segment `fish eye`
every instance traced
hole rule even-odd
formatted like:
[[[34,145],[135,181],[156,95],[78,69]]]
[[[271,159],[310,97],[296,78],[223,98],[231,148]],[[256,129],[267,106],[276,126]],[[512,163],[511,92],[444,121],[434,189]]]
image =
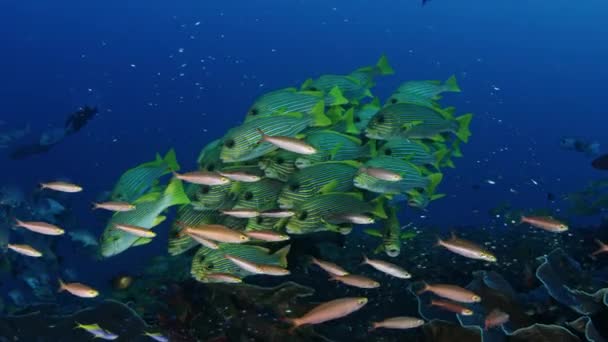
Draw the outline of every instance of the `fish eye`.
[[[258,224],[262,224],[264,220],[264,218],[260,216],[259,215],[256,219],[256,223]]]
[[[307,211],[303,211],[299,214],[298,219],[299,220],[306,220],[308,216],[308,212]]]
[[[252,192],[248,191],[244,193],[244,199],[247,200],[252,200],[254,196]]]
[[[385,118],[384,115],[378,115],[376,118],[375,122],[376,120],[376,122],[381,124],[385,122]]]
[[[210,189],[210,187],[206,185],[202,185],[200,189],[200,191],[202,194],[206,194],[209,193]]]
[[[214,171],[215,169],[215,165],[211,163],[212,164],[207,165],[206,170],[210,172]]]
[[[289,187],[290,190],[295,192],[299,191],[300,187],[300,185],[296,183],[292,184]]]
[[[212,263],[208,263],[210,264],[206,265],[206,267],[209,271],[210,270],[214,269],[214,264]]]
[[[397,103],[397,99],[394,98],[390,100],[391,105],[392,104],[396,104]]]
[[[362,121],[361,120],[360,117],[356,116],[354,119],[354,122],[358,123]]]
[[[318,88],[314,87],[309,87],[308,90],[311,91],[318,91]]]
[[[282,157],[278,157],[276,160],[276,162],[279,166],[280,165],[284,163],[284,159]]]
[[[366,298],[362,298],[358,300],[358,303],[360,304],[364,304],[368,301],[367,300]]]
[[[253,116],[255,116],[259,114],[259,113],[258,109],[254,108],[250,110],[249,114]]]
[[[481,300],[481,298],[479,296],[475,295],[473,297],[472,295],[472,300],[476,302],[482,301]]]
[[[386,148],[388,149],[385,149],[384,153],[386,154],[384,155],[390,156],[392,154],[392,150],[390,148]]]
[[[224,146],[228,148],[233,148],[235,146],[235,142],[234,139],[229,139],[224,142]]]
[[[473,311],[469,309],[466,309],[462,311],[462,315],[464,315],[469,316],[473,314]]]

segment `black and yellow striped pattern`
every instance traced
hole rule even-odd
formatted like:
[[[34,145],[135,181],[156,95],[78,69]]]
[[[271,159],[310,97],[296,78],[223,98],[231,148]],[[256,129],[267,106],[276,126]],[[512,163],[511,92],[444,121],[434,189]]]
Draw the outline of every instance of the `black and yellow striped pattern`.
[[[339,88],[345,98],[346,98],[350,101],[357,101],[369,96],[370,98],[371,94],[367,83],[363,83],[356,77],[348,75],[329,75],[324,75],[306,84],[304,90],[321,91],[327,94],[335,87]],[[332,105],[330,97],[328,98],[326,104]]]
[[[383,169],[397,173],[402,176],[402,180],[395,182],[387,181],[379,179],[362,172],[357,175],[354,180],[354,184],[358,188],[378,193],[389,194],[395,194],[404,193],[413,189],[425,189],[430,183],[429,179],[423,175],[419,167],[407,161],[400,159],[387,156],[379,156],[368,161],[364,166]]]
[[[286,227],[289,234],[304,234],[326,230],[328,225],[324,220],[332,215],[346,213],[370,213],[373,209],[372,205],[364,201],[359,194],[337,193],[330,193],[322,195],[316,196],[309,200],[300,204],[294,208],[296,214],[289,219]]]
[[[272,255],[268,249],[258,246],[239,244],[219,244],[219,249],[215,250],[201,246],[192,259],[191,274],[197,281],[206,282],[205,276],[210,273],[227,273],[242,278],[252,274],[252,273],[245,271],[223,256],[226,254],[236,256],[258,264],[268,264],[286,267],[287,266],[284,253],[278,251]]]
[[[303,168],[319,162],[330,161],[357,160],[369,154],[368,148],[361,146],[361,141],[355,137],[329,130],[325,130],[309,134],[305,139],[306,142],[316,148],[318,152],[312,155],[300,156],[296,161],[297,168]]]
[[[437,160],[433,153],[435,152],[426,145],[418,141],[407,139],[394,139],[388,141],[378,149],[378,154],[392,157],[394,158],[405,159],[414,164],[422,166],[425,165],[436,165]]]
[[[304,92],[298,91],[294,88],[286,88],[264,94],[256,100],[247,113],[245,120],[247,122],[255,118],[264,117],[280,114],[296,112],[306,114],[310,114],[315,106],[321,101],[324,101],[323,92]]]
[[[242,183],[239,192],[236,202],[233,209],[254,209],[258,211],[264,211],[277,208],[276,200],[282,188],[282,182],[271,179],[263,179],[259,181],[251,183]]]
[[[456,132],[459,126],[458,122],[453,119],[447,118],[448,114],[442,112],[437,109],[429,107],[406,103],[400,103],[384,107],[371,119],[366,130],[367,137],[383,140],[389,140],[395,138],[430,138],[438,134],[448,132]]]
[[[289,176],[297,170],[295,163],[297,159],[300,155],[295,153],[283,150],[278,150],[261,158],[259,164],[260,168],[263,169],[266,177],[282,181],[286,181]]]
[[[319,163],[303,169],[291,176],[284,185],[278,200],[281,207],[286,208],[291,208],[300,203],[306,201],[312,197],[319,194],[323,187],[331,186],[331,192],[349,192],[354,188],[353,179],[358,170],[358,164],[353,162],[329,162]]]
[[[267,142],[260,142],[261,136],[258,129],[271,136],[284,136],[293,137],[310,125],[313,120],[312,117],[299,113],[290,113],[268,117],[264,117],[253,119],[230,131],[223,139],[223,146],[221,152],[221,157],[222,161],[227,163],[251,160],[257,158],[277,149],[276,146]]]

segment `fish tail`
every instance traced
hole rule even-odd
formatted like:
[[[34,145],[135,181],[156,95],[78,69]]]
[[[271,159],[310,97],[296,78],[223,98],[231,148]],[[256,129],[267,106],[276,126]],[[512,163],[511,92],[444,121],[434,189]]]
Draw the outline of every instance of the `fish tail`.
[[[273,254],[277,257],[278,257],[278,259],[279,265],[281,265],[283,267],[287,267],[287,256],[290,250],[291,245],[286,245],[286,246],[280,249]]]
[[[424,281],[422,281],[418,283],[417,286],[421,286],[421,287],[417,292],[416,290],[416,295],[420,295],[428,291],[429,289],[429,285]]]
[[[434,247],[440,247],[442,242],[441,237],[437,235],[436,238],[437,240],[433,246]]]
[[[456,118],[456,120],[458,123],[458,129],[456,133],[455,133],[458,138],[462,141],[466,143],[471,135],[471,132],[469,128],[471,120],[473,116],[473,114],[469,113]]]
[[[363,255],[363,263],[362,261],[360,265],[364,265],[368,263],[369,262],[369,258],[364,254]]]
[[[377,323],[375,322],[368,328],[368,332],[372,332],[376,330],[378,327]]]
[[[17,218],[15,218],[15,227],[21,227],[23,226],[23,222]]]
[[[64,291],[65,289],[65,284],[61,278],[58,279],[59,284],[58,293]]]
[[[99,209],[99,204],[95,202],[92,202],[91,206],[91,210],[94,210]]]
[[[311,114],[313,118],[313,122],[314,126],[319,127],[328,126],[332,124],[332,120],[325,114],[325,104],[324,100],[320,100],[311,110]]]
[[[265,141],[265,140],[267,136],[264,132],[264,131],[259,128],[256,128],[256,130],[261,136],[260,140],[258,141],[258,145],[259,144]]]
[[[377,69],[380,75],[390,75],[394,74],[394,70],[390,65],[387,57],[383,54],[378,61],[376,65],[376,69]]]
[[[599,254],[604,253],[607,251],[608,251],[608,246],[601,241],[597,239],[593,240],[599,245],[599,249],[592,253],[591,256],[595,256]]]
[[[345,123],[346,127],[346,132],[350,134],[358,135],[360,132],[359,130],[354,123],[354,108],[350,108],[344,115],[342,119]]]
[[[39,190],[43,190],[47,188],[47,186],[43,183],[39,183]]]

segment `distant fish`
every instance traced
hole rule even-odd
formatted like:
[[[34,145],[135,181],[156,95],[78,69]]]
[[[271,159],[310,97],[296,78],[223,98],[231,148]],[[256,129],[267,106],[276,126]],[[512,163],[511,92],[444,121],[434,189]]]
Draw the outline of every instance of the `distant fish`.
[[[277,276],[281,276],[290,274],[289,270],[280,266],[265,264],[258,264],[242,258],[235,256],[227,254],[223,256],[244,270],[256,274],[261,274]]]
[[[360,224],[358,225],[374,224],[375,222],[374,218],[364,214],[352,213],[344,213],[340,214],[336,214],[330,215],[327,219],[328,222],[335,224],[345,223]]]
[[[256,210],[252,209],[231,209],[229,210],[221,210],[222,214],[238,218],[252,218],[260,216],[260,212]]]
[[[592,161],[592,167],[599,170],[608,170],[608,154],[605,154],[601,156]]]
[[[486,317],[484,323],[484,330],[486,330],[490,329],[494,327],[500,326],[507,322],[509,319],[509,315],[506,313],[498,309],[493,309]]]
[[[50,182],[42,183],[40,184],[40,188],[41,190],[48,189],[61,192],[72,193],[80,192],[84,189],[80,186],[75,184],[65,182],[57,181],[55,182]]]
[[[210,240],[218,242],[231,243],[244,243],[250,241],[249,237],[238,231],[219,224],[206,224],[195,226],[186,225],[178,221],[177,224],[184,227],[180,234],[182,235],[195,235],[207,240]]]
[[[497,260],[493,254],[479,246],[467,240],[461,239],[452,234],[452,237],[448,240],[443,240],[439,238],[436,245],[441,246],[447,249],[452,252],[463,256],[468,258],[487,261],[492,262],[496,262]]]
[[[210,273],[205,276],[205,280],[209,282],[218,283],[242,283],[242,279],[238,277],[228,273]]]
[[[288,235],[279,233],[275,231],[271,230],[257,230],[255,231],[246,231],[245,234],[251,238],[253,238],[259,240],[271,242],[276,242],[288,240],[291,238]]]
[[[117,229],[136,236],[138,237],[149,238],[154,238],[157,234],[149,229],[137,226],[126,224],[125,224],[118,223],[114,225],[115,229]]]
[[[391,318],[378,322],[372,322],[372,327],[368,330],[372,331],[379,328],[398,329],[409,329],[416,328],[423,325],[425,323],[422,319],[414,317],[393,317],[395,318]]]
[[[66,291],[73,295],[83,298],[93,298],[99,295],[98,291],[86,285],[79,283],[65,283],[59,278],[59,287],[58,292]]]
[[[82,230],[78,230],[76,231],[72,231],[68,232],[69,237],[74,241],[82,243],[83,247],[94,246],[98,246],[98,243],[99,244],[97,239],[93,234],[88,231]]]
[[[351,274],[341,276],[333,275],[330,278],[330,280],[338,281],[344,284],[359,288],[363,288],[367,289],[376,288],[380,287],[380,283],[370,278],[363,276]]]
[[[295,211],[283,210],[268,210],[270,211],[265,211],[260,213],[261,218],[262,217],[275,218],[286,218],[291,217],[295,215]]]
[[[570,150],[587,154],[589,156],[595,156],[599,154],[600,146],[598,142],[592,142],[583,140],[579,138],[573,137],[562,137],[560,141],[560,145],[563,149]]]
[[[409,273],[399,266],[393,264],[385,261],[367,258],[364,254],[364,260],[362,264],[366,264],[371,266],[377,270],[392,276],[403,279],[407,279],[411,278],[411,274]]]
[[[392,182],[397,182],[402,180],[402,176],[395,172],[386,169],[369,167],[361,167],[359,170],[360,172],[381,180]]]
[[[21,221],[18,219],[16,219],[16,227],[22,227],[29,230],[40,234],[47,235],[61,235],[65,233],[65,231],[59,227],[45,222],[33,221]]]
[[[592,253],[591,255],[594,256],[604,253],[608,253],[608,245],[605,244],[601,241],[597,239],[594,241],[599,245],[599,249]]]
[[[125,275],[121,275],[114,277],[112,280],[112,284],[113,288],[118,290],[122,290],[126,289],[130,287],[134,280],[135,279],[131,276]]]
[[[109,331],[102,328],[97,324],[81,324],[77,322],[75,329],[82,329],[92,334],[94,338],[99,338],[105,340],[114,340],[118,338],[119,336]]]
[[[32,247],[28,245],[22,244],[9,244],[8,243],[7,248],[12,250],[20,254],[32,257],[41,257],[42,253]]]
[[[334,263],[326,261],[312,257],[311,262],[320,267],[331,275],[334,275],[341,276],[349,274],[349,272],[348,272],[341,267]]]
[[[93,210],[100,209],[117,212],[122,212],[131,211],[136,209],[136,206],[132,204],[125,202],[120,202],[110,201],[112,202],[94,203],[93,204]]]
[[[473,311],[457,303],[449,301],[433,299],[432,301],[431,299],[431,306],[435,306],[440,307],[445,310],[458,314],[465,316],[469,316],[473,315]]]
[[[564,223],[558,220],[557,220],[550,216],[522,216],[520,223],[528,223],[534,227],[542,229],[548,231],[558,233],[564,232],[568,230],[568,226]]]
[[[440,284],[431,284],[423,283],[424,287],[416,293],[419,295],[426,292],[430,292],[440,297],[452,300],[457,302],[464,303],[476,303],[481,301],[481,297],[473,292],[456,285]]]

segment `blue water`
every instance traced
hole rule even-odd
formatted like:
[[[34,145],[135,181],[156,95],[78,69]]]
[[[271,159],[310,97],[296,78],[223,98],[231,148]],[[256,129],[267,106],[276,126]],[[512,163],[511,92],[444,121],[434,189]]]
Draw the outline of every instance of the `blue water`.
[[[253,100],[269,90],[299,85],[308,78],[327,73],[348,73],[361,66],[373,64],[384,53],[397,73],[378,80],[374,93],[385,99],[403,80],[444,79],[455,73],[464,92],[443,98],[461,113],[474,112],[471,142],[463,147],[464,158],[456,159],[456,169],[447,170],[439,191],[449,196],[432,204],[426,212],[411,211],[402,217],[441,226],[482,225],[488,221],[487,210],[506,200],[522,208],[546,207],[547,192],[561,194],[582,189],[588,181],[602,177],[602,172],[592,169],[587,155],[559,149],[560,136],[578,136],[597,141],[607,150],[606,90],[608,49],[607,3],[597,0],[578,2],[562,0],[529,2],[465,0],[460,1],[432,0],[424,7],[417,1],[380,0],[376,1],[232,1],[25,1],[7,0],[0,2],[0,118],[8,128],[30,124],[34,133],[63,124],[66,116],[84,104],[97,105],[101,113],[78,134],[69,137],[46,154],[21,161],[11,161],[4,150],[0,150],[1,181],[32,190],[41,181],[63,177],[84,185],[87,192],[69,204],[79,217],[81,226],[99,234],[105,226],[89,212],[89,204],[102,192],[110,189],[123,171],[174,147],[183,170],[194,168],[200,148],[240,123]],[[92,269],[74,255],[67,261],[87,282],[100,282],[118,269],[131,270],[165,249],[164,236],[145,248],[135,248]],[[21,141],[36,141],[37,135],[32,133]]]

